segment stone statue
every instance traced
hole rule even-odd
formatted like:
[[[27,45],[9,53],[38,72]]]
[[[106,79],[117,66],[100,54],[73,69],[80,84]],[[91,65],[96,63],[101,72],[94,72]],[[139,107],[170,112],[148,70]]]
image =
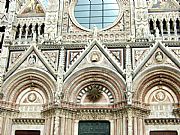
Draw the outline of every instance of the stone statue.
[[[94,25],[93,30],[93,38],[97,39],[97,36],[98,30],[96,26],[97,25]]]
[[[132,104],[132,92],[128,91],[126,93],[127,100],[127,104]]]
[[[159,32],[159,30],[157,26],[156,29],[156,36],[157,38],[160,37]]]
[[[28,60],[28,62],[30,65],[34,65],[36,62],[36,56],[35,55],[31,55]]]
[[[163,54],[159,51],[158,51],[155,56],[156,61],[158,62],[162,62],[163,60]]]

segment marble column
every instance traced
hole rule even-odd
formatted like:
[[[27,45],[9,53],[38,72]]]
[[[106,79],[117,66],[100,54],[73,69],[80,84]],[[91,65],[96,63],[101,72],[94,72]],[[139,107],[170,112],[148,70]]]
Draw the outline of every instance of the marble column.
[[[21,44],[22,33],[22,29],[24,28],[20,27],[19,32],[19,40],[18,44]]]
[[[170,36],[170,23],[168,19],[167,24],[167,26],[168,36]]]
[[[174,33],[176,37],[177,35],[177,28],[176,19],[173,19],[174,29]]]
[[[4,117],[4,124],[3,128],[4,126],[2,133],[2,135],[11,135],[12,124],[12,120],[9,116],[5,116],[7,117]]]
[[[138,124],[137,119],[138,121],[137,117],[134,117],[134,135],[138,135],[137,130],[138,132]]]
[[[121,135],[127,135],[127,121],[126,116],[123,116],[123,134]]]
[[[54,119],[55,123],[54,121],[54,135],[59,135],[59,116],[55,116]]]
[[[161,31],[161,35],[163,38],[163,20],[160,20],[160,25]]]
[[[128,135],[132,135],[133,133],[133,126],[132,128],[133,124],[132,111],[133,110],[128,110]]]
[[[28,29],[29,31],[28,25],[25,30],[25,43],[27,43],[28,35]]]
[[[65,128],[66,130],[65,123],[65,116],[62,116],[61,119],[60,134],[61,135],[66,135],[64,134],[65,132]]]

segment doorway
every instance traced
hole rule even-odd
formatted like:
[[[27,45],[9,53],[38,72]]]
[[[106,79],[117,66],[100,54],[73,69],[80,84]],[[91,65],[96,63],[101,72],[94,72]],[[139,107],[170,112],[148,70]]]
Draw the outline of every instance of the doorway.
[[[178,135],[177,131],[150,131],[150,135]]]
[[[15,135],[40,135],[40,131],[38,130],[16,130],[15,133]]]
[[[78,131],[78,135],[110,135],[110,122],[108,121],[81,121],[79,122],[79,126],[78,130],[79,129]]]

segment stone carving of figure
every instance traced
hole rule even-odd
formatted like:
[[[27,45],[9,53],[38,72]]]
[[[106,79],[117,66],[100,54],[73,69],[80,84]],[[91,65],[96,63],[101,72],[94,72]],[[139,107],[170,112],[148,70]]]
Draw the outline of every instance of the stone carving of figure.
[[[163,60],[163,54],[159,51],[158,51],[155,56],[156,61],[158,62],[162,62]]]
[[[98,62],[99,60],[99,54],[98,56],[97,52],[93,52],[91,56],[91,61],[94,62]]]
[[[62,92],[56,92],[55,95],[55,101],[56,103],[60,103],[60,99],[61,101],[64,97],[64,93]]]
[[[35,55],[31,55],[28,60],[28,62],[30,65],[34,65],[36,62],[36,56]]]
[[[126,95],[127,99],[127,104],[131,104],[132,102],[132,92],[128,91],[127,91]]]
[[[157,38],[160,37],[159,32],[159,30],[157,26],[156,29],[156,36]]]
[[[98,30],[96,26],[97,25],[94,25],[93,30],[93,38],[96,38],[97,40],[97,36]]]
[[[35,0],[30,0],[30,4],[32,12],[35,8]]]
[[[126,75],[126,81],[127,79],[126,86],[126,91],[127,103],[130,104],[132,103],[132,72],[131,65],[129,65],[127,66]]]

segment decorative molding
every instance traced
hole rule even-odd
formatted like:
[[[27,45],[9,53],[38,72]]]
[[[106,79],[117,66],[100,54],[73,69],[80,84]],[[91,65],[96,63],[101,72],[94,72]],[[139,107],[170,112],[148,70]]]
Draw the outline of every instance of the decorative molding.
[[[145,119],[145,124],[148,125],[180,125],[180,118],[159,118],[155,119]]]
[[[35,119],[31,118],[33,119],[25,118],[17,118],[12,120],[13,124],[26,125],[44,125],[45,123],[45,119]]]

